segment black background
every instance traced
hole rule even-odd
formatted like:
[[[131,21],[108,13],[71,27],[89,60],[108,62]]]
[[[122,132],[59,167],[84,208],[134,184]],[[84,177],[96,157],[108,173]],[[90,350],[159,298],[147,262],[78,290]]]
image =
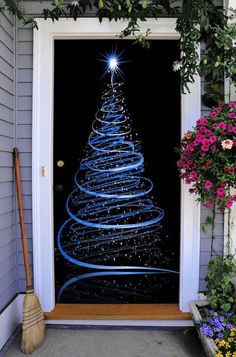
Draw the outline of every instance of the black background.
[[[145,163],[145,177],[152,179],[154,186],[153,194],[155,203],[165,211],[165,217],[162,222],[165,234],[169,236],[170,242],[176,254],[175,268],[179,270],[180,205],[180,184],[176,167],[177,156],[174,150],[179,144],[180,136],[180,90],[179,75],[172,70],[173,61],[179,58],[179,52],[178,41],[162,40],[152,42],[150,49],[146,49],[133,45],[131,40],[55,40],[55,47],[54,128],[54,187],[58,184],[63,185],[63,191],[59,192],[54,191],[54,218],[55,240],[60,227],[68,217],[65,208],[65,203],[68,196],[73,190],[74,184],[74,175],[83,156],[93,121],[95,117],[104,83],[109,81],[109,75],[103,76],[105,71],[104,54],[113,52],[122,53],[122,63],[120,67],[124,75],[124,95],[129,113],[135,130],[140,136]],[[62,168],[58,168],[56,164],[58,160],[62,160],[66,163]],[[56,268],[56,275],[61,273]]]

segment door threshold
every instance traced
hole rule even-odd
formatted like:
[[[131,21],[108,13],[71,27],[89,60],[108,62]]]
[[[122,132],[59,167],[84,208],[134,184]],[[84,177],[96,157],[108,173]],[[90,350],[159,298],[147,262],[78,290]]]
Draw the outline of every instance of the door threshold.
[[[188,312],[180,312],[178,304],[132,304],[134,305],[126,304],[56,304],[55,308],[53,311],[45,313],[45,319],[48,320],[163,320],[191,320],[191,314]]]

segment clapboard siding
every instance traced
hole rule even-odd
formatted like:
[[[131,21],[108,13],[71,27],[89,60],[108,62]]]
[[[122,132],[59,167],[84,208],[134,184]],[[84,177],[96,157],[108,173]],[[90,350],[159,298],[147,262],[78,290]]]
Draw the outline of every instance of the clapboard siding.
[[[9,93],[9,92],[1,88],[0,87],[0,92],[1,104],[10,109],[13,108],[14,104],[14,97],[13,93]]]
[[[32,121],[32,73],[33,33],[29,26],[23,27],[21,23],[18,23],[17,40],[17,95],[17,145],[21,154],[21,159],[23,183],[24,201],[27,208],[25,212],[26,220],[28,224],[32,223],[31,206],[30,204],[32,188],[31,181],[31,158],[32,144],[31,135],[32,131],[31,127]],[[201,236],[200,273],[199,287],[202,291],[205,286],[204,280],[208,262],[210,258],[211,241],[210,236],[210,231],[204,234],[201,230]],[[29,0],[30,1],[24,1],[24,6],[27,13],[36,17],[40,15],[44,7],[50,7],[51,1],[44,1],[41,3]],[[217,215],[216,234],[217,237],[214,244],[214,247],[217,252],[221,254],[223,250],[223,215]],[[23,261],[19,259],[19,268],[23,275],[19,277],[19,288],[22,292],[25,286],[23,271]],[[210,215],[210,211],[203,208],[201,216],[201,225],[205,222],[206,216]],[[31,228],[27,224],[27,228],[29,236],[29,246],[32,251],[32,233]],[[203,113],[209,109],[204,107],[202,109]],[[202,83],[202,89],[204,86],[204,80]]]
[[[14,67],[14,55],[13,51],[9,48],[0,40],[0,48],[1,58],[12,67]]]
[[[12,300],[15,295],[16,297],[16,295],[18,291],[18,283],[17,281],[13,281],[8,287],[8,288],[3,291],[0,295],[1,305],[3,306],[7,306],[9,302],[10,301]],[[13,275],[17,273],[16,271],[12,271],[12,275]]]
[[[5,37],[7,37],[11,40],[10,43],[7,39],[5,42],[6,46],[8,44],[9,47],[13,49],[14,47],[14,27],[13,20],[12,16],[8,17],[6,13],[6,12],[0,14],[0,23],[1,39]]]
[[[3,214],[10,212],[12,212],[14,208],[13,196],[8,196],[10,197],[0,198],[0,215]]]
[[[13,183],[11,182],[4,182],[0,184],[0,198],[10,197],[12,195],[13,191]]]
[[[4,28],[4,26],[1,26],[1,34],[0,43],[0,47],[3,46],[6,50],[7,51],[11,51],[9,52],[14,53],[14,41],[13,34],[12,32],[12,36],[7,32],[7,28]],[[14,57],[13,60],[10,62],[14,63]],[[4,56],[2,52],[3,58]],[[8,58],[8,56],[5,57]]]
[[[1,58],[1,51],[0,54],[0,72],[4,74],[6,76],[12,80],[14,80],[14,67],[7,62],[2,56]]]
[[[17,113],[17,120],[18,124],[32,124],[32,110],[24,110],[22,111],[18,110]],[[30,83],[30,84],[32,88],[32,83]]]
[[[17,75],[17,145],[20,152],[22,184],[22,189],[24,197],[25,218],[28,241],[28,247],[30,254],[31,271],[33,272],[33,257],[32,252],[33,248],[32,239],[32,163],[32,86],[33,64],[33,31],[28,27],[22,27],[20,23],[17,34],[17,58],[16,56],[18,70]],[[20,292],[25,290],[25,275],[23,262],[22,247],[20,237],[19,224],[17,228],[18,246],[18,287]],[[32,5],[27,2],[26,9]]]
[[[15,225],[15,196],[13,168],[12,153],[12,149],[15,144],[15,117],[14,113],[15,109],[15,28],[13,16],[1,12],[0,15],[0,311],[17,293],[17,269],[17,239]]]
[[[7,92],[12,93],[14,89],[14,84],[13,80],[8,78],[7,76],[2,73],[0,73],[0,87]]]
[[[5,256],[5,258],[0,264],[0,279],[10,271],[14,270],[16,266],[16,254],[12,254],[12,253],[10,254]]]
[[[27,68],[28,68],[32,69],[33,67],[33,56],[31,55],[27,55],[23,54],[25,55],[19,55],[18,58],[18,64],[22,69]]]
[[[8,225],[8,226],[0,230],[0,238],[1,236],[0,243],[0,249],[7,244],[10,244],[11,242],[16,240],[16,233],[14,225]],[[5,257],[2,258],[4,259],[0,262],[4,261]],[[4,215],[1,216],[4,217]],[[6,218],[6,215],[5,216]]]
[[[10,182],[14,179],[13,178],[12,168],[4,167],[2,167],[0,171],[0,185],[3,181],[4,183],[6,182]],[[2,138],[1,139],[2,141]]]
[[[2,136],[7,137],[14,138],[15,132],[15,125],[12,123],[10,123],[6,121],[0,119],[0,123],[1,133]]]

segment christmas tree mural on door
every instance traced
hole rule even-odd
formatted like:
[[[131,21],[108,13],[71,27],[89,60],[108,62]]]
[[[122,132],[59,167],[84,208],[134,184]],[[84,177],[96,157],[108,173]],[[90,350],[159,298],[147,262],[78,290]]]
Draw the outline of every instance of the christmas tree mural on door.
[[[61,263],[71,270],[64,282],[57,284],[57,298],[58,302],[82,303],[86,302],[101,303],[135,303],[166,302],[165,294],[167,290],[175,295],[178,284],[178,270],[174,269],[172,264],[174,252],[164,232],[169,231],[162,225],[165,212],[158,204],[158,197],[153,196],[154,183],[147,175],[145,171],[145,158],[142,152],[142,144],[134,130],[123,91],[123,78],[119,75],[120,69],[119,57],[113,56],[106,56],[107,74],[103,80],[105,88],[101,96],[99,105],[87,140],[87,144],[82,158],[73,178],[73,184],[66,200],[65,207],[67,218],[60,227],[57,234],[55,245],[55,255],[60,257]]]

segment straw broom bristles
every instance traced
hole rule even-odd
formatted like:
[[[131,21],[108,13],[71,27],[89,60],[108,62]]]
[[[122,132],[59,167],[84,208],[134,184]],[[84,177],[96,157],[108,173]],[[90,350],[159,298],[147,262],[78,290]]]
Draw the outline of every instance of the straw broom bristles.
[[[43,343],[45,336],[45,327],[44,316],[39,300],[37,296],[32,289],[26,292],[23,305],[23,311],[22,332],[21,349],[23,353],[30,354]]]

